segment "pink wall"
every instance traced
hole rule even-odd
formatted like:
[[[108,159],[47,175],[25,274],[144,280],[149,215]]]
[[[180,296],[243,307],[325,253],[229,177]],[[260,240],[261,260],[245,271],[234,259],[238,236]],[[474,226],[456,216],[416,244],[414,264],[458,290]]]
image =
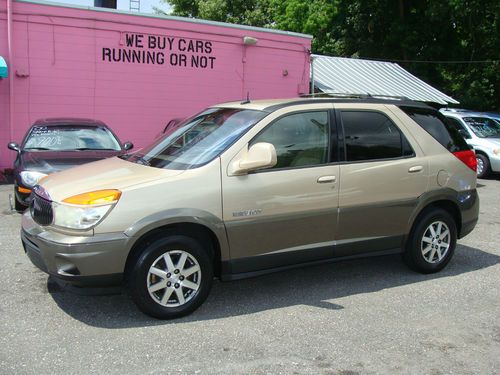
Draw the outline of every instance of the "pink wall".
[[[308,91],[310,38],[303,36],[277,33],[169,19],[14,1],[13,44],[13,62],[9,61],[9,78],[0,80],[0,169],[11,167],[15,154],[5,147],[11,137],[8,117],[9,79],[14,79],[13,141],[20,142],[30,124],[42,117],[88,117],[105,121],[123,141],[131,140],[138,148],[147,144],[171,118],[187,116],[212,104],[230,100],[240,100],[249,92],[251,99],[264,98],[293,97]],[[8,60],[6,0],[0,0],[0,54]],[[251,36],[259,40],[254,46],[243,46],[242,36]],[[113,48],[116,57],[125,50],[127,55],[118,62],[113,61]],[[162,49],[148,44],[159,39]],[[127,38],[135,43],[132,47],[127,45]],[[191,42],[195,50],[188,50]],[[147,62],[142,62],[144,53]]]

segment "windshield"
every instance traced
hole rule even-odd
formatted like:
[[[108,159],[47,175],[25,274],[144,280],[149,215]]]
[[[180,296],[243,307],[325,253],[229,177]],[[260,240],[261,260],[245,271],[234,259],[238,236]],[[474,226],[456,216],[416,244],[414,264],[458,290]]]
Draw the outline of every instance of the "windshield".
[[[198,167],[205,164],[214,159],[250,128],[268,113],[260,111],[225,108],[209,108],[179,125],[167,131],[164,136],[156,141],[151,145],[142,149],[127,157],[128,161],[158,168],[179,169],[189,169]]]
[[[483,138],[500,138],[500,124],[493,119],[484,117],[465,117],[463,119],[473,132],[477,136]]]
[[[37,126],[33,127],[24,145],[24,150],[40,150],[63,151],[86,150],[113,150],[117,151],[121,150],[120,144],[109,130],[103,127],[89,126]]]

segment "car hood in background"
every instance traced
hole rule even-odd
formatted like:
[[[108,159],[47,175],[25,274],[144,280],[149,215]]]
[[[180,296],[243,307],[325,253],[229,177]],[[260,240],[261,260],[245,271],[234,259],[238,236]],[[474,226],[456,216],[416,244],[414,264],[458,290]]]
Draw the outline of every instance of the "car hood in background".
[[[474,147],[482,147],[486,149],[486,150],[500,148],[500,138],[481,138],[477,137],[467,142],[470,144]]]
[[[123,153],[123,151],[101,150],[82,150],[80,151],[23,151],[21,158],[21,165],[22,170],[32,170],[48,174],[64,170],[76,166],[115,156]]]

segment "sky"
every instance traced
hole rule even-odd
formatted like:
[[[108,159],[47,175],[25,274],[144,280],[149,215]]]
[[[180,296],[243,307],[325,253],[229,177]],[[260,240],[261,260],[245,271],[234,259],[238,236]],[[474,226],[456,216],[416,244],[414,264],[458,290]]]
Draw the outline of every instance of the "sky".
[[[153,13],[153,5],[168,12],[169,6],[159,0],[140,0],[140,13]],[[94,0],[53,0],[51,1],[70,4],[76,5],[91,6],[95,5],[94,4]],[[117,0],[117,8],[120,10],[124,10],[129,11],[130,0]]]

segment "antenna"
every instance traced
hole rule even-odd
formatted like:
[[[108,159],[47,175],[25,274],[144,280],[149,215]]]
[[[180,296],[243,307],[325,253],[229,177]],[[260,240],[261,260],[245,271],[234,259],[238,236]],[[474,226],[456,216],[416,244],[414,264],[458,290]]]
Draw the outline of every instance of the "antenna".
[[[240,104],[247,104],[251,102],[249,96],[249,92],[247,92],[247,97],[245,101],[244,99],[241,103],[240,101]]]

